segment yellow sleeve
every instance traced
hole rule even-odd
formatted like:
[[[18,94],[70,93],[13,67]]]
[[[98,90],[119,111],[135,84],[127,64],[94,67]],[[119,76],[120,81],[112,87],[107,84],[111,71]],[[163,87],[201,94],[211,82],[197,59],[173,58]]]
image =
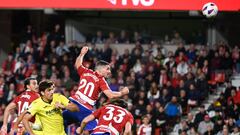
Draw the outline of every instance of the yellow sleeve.
[[[28,112],[33,116],[38,112],[38,108],[39,106],[37,100],[33,101],[35,102],[32,102],[28,109]]]
[[[60,94],[57,94],[57,101],[58,101],[66,107],[69,103],[70,101],[64,96]]]

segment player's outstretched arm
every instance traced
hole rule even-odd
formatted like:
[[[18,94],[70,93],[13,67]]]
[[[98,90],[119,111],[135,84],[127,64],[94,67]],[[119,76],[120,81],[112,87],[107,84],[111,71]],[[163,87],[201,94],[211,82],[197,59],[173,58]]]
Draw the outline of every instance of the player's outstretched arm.
[[[83,62],[83,58],[88,51],[88,47],[86,46],[84,46],[81,50],[81,51],[75,62],[75,66],[77,69],[81,66]]]
[[[29,121],[33,116],[28,112],[26,113],[25,114],[22,121],[26,129],[30,134],[31,135],[35,135],[32,130],[30,126]]]
[[[131,135],[131,128],[132,126],[130,122],[127,122],[125,126],[124,135]]]
[[[114,92],[110,90],[105,90],[103,91],[106,96],[110,99],[116,98],[120,97],[129,93],[129,91],[128,87],[126,87],[122,88],[119,92]]]
[[[16,104],[11,102],[10,105],[9,103],[4,112],[3,124],[1,128],[1,133],[5,133],[6,135],[7,131],[7,128],[8,120],[10,112],[11,111],[17,107]]]
[[[81,123],[80,127],[77,128],[76,131],[77,134],[81,134],[83,131],[83,130],[88,122],[89,122],[95,119],[95,116],[92,114],[83,119],[82,123]]]
[[[76,112],[80,110],[79,109],[77,105],[71,102],[66,106],[65,106],[59,102],[56,102],[55,105],[56,108],[62,109],[66,109],[72,112]]]

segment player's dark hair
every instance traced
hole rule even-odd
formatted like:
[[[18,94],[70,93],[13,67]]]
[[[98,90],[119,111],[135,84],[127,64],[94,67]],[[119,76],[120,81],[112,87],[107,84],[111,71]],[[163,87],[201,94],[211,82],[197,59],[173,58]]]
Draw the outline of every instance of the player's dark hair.
[[[96,67],[95,65],[96,68],[100,66],[105,66],[111,64],[108,62],[103,60],[99,60],[101,61],[96,62]]]
[[[47,89],[54,85],[54,82],[50,80],[44,80],[40,82],[39,85],[39,92],[41,96],[41,92],[43,91],[43,92]]]
[[[149,116],[147,115],[148,114],[144,115],[141,117],[142,121],[144,118],[148,118],[149,120]]]
[[[38,80],[36,78],[30,77],[28,79],[27,77],[24,81],[24,88],[27,89],[27,85],[30,85],[30,81],[33,80]]]
[[[127,102],[122,99],[114,99],[110,100],[109,104],[113,104],[119,106],[123,108],[127,108],[128,106]]]

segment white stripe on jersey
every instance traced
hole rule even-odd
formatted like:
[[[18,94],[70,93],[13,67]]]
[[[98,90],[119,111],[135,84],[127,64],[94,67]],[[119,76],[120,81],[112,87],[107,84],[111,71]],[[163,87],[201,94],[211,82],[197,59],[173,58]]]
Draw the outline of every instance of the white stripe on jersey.
[[[90,105],[94,106],[96,102],[96,101],[93,100],[88,97],[79,91],[77,91],[76,94],[78,96],[83,100],[90,104]]]

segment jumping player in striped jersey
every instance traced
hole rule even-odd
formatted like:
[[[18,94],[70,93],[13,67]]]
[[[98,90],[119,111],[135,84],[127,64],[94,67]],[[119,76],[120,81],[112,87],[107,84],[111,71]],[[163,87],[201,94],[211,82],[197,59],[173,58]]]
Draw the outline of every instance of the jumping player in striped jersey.
[[[103,92],[109,99],[121,97],[122,96],[129,93],[129,88],[125,87],[118,92],[113,92],[109,87],[105,79],[111,75],[111,72],[109,63],[104,61],[98,61],[96,64],[95,69],[94,71],[87,68],[82,65],[84,56],[88,51],[88,47],[84,46],[76,60],[75,65],[76,68],[80,77],[80,80],[78,89],[74,96],[70,97],[70,100],[78,106],[80,111],[78,112],[71,112],[67,110],[63,112],[63,113],[65,128],[66,130],[66,126],[72,123],[75,123],[80,122],[86,117],[91,114],[95,105],[96,101],[98,98],[101,92]],[[87,124],[85,130],[92,130],[97,124],[98,123],[94,120]]]

